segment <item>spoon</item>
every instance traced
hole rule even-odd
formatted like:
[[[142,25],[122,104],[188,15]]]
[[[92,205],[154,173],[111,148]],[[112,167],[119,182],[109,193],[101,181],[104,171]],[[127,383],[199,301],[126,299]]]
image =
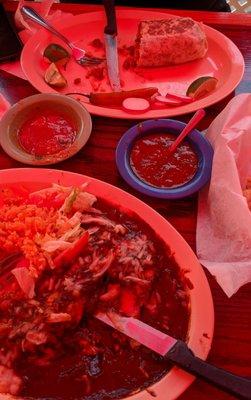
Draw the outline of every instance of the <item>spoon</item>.
[[[168,157],[172,155],[175,151],[178,146],[181,142],[197,125],[204,117],[206,113],[204,109],[199,109],[193,116],[175,140],[167,150],[167,155]]]

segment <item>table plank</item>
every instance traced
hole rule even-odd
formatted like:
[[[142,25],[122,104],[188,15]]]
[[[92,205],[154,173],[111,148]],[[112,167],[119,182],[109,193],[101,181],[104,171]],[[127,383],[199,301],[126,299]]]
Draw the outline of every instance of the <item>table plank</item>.
[[[114,158],[116,145],[124,132],[137,122],[122,120],[113,120],[108,118],[94,117],[92,135],[86,146],[74,157],[53,167],[59,169],[86,174],[113,184],[131,193],[140,198],[150,205],[168,220],[187,241],[195,251],[195,242],[197,203],[197,195],[178,201],[163,201],[149,198],[139,194],[131,189],[118,174]],[[221,367],[240,375],[251,376],[251,349],[250,332],[251,322],[250,303],[251,285],[245,285],[229,300],[216,283],[215,279],[206,272],[212,292],[215,306],[215,331],[212,348],[209,357],[209,361]],[[164,10],[154,10],[164,11],[178,15],[190,16],[195,19],[200,20],[219,30],[231,39],[239,48],[245,59],[245,73],[242,80],[236,89],[228,98],[208,108],[206,119],[200,123],[199,128],[204,130],[234,95],[251,91],[251,45],[250,41],[251,33],[251,15],[207,12]],[[0,70],[0,92],[4,94],[10,102],[14,103],[20,99],[37,92],[28,82]],[[179,398],[183,400],[230,400],[234,398],[198,380]],[[71,12],[75,14],[100,10],[100,6],[75,4],[56,4],[52,8],[59,8],[66,12]],[[22,167],[23,165],[9,158],[4,152],[0,150],[0,169]],[[17,5],[7,1],[6,6],[8,10],[13,11]],[[176,118],[187,122],[189,115]]]

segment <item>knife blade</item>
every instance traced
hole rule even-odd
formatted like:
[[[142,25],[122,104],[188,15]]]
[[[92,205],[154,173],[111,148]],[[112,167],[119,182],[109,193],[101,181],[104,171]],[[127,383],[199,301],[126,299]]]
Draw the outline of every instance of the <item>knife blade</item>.
[[[107,21],[107,24],[104,30],[104,35],[106,55],[107,67],[109,80],[113,91],[121,91],[119,68],[118,56],[117,43],[117,26],[115,9],[114,0],[103,0],[104,7]]]
[[[203,379],[219,388],[236,396],[241,399],[251,400],[251,379],[247,379],[233,374],[210,364],[195,356],[191,350],[188,347],[185,342],[176,339],[148,325],[141,321],[131,317],[123,317],[113,312],[105,313],[97,313],[95,317],[108,325],[121,332],[152,350],[163,356],[170,361],[179,366],[188,372]]]
[[[115,313],[103,314],[100,313],[96,315],[98,319],[113,327],[131,338],[144,345],[154,351],[163,356],[174,346],[177,340],[168,335],[161,332],[137,319],[130,317],[123,317]]]

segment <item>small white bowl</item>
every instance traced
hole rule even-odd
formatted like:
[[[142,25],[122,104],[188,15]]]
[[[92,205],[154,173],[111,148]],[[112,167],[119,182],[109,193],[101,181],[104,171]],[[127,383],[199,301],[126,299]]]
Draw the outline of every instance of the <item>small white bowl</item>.
[[[59,94],[38,94],[23,99],[10,108],[4,115],[0,122],[0,143],[3,149],[9,156],[18,161],[25,164],[36,165],[45,165],[54,164],[69,158],[78,152],[87,142],[91,133],[92,127],[92,121],[89,113],[82,104],[70,97]],[[30,116],[34,110],[38,111],[41,107],[41,110],[51,108],[62,111],[66,116],[69,115],[74,121],[77,127],[77,135],[73,144],[63,151],[55,154],[43,156],[39,156],[32,155],[24,150],[20,145],[18,139],[18,131],[21,126]]]

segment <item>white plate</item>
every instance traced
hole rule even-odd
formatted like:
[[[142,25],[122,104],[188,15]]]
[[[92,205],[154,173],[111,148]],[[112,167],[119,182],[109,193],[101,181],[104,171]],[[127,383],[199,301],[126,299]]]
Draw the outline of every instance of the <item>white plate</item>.
[[[224,35],[216,30],[205,25],[205,31],[208,41],[208,51],[205,58],[184,64],[160,68],[143,68],[140,74],[121,68],[121,79],[124,83],[124,90],[153,86],[158,88],[163,95],[168,91],[176,93],[185,94],[188,85],[200,76],[215,76],[218,80],[217,88],[210,94],[192,103],[176,107],[148,111],[144,113],[129,114],[120,108],[109,108],[94,106],[83,98],[83,101],[90,113],[97,115],[118,118],[138,119],[170,117],[192,112],[200,108],[208,107],[224,98],[232,92],[241,80],[244,70],[244,62],[243,57],[236,45]],[[43,52],[49,43],[60,43],[65,47],[66,45],[43,29],[37,32],[24,46],[21,57],[21,64],[26,77],[35,88],[41,92],[56,92],[56,90],[46,84],[43,77],[48,64],[43,61]],[[103,32],[105,24],[105,16],[103,12],[95,12],[70,17],[55,23],[55,27],[72,41],[81,47],[93,52],[89,44],[93,39],[98,38],[103,41]],[[117,10],[118,36],[119,48],[123,45],[133,45],[136,35],[138,25],[141,20],[166,18],[173,17],[169,14],[137,9]],[[92,88],[89,78],[85,77],[86,69],[78,65],[72,58],[63,72],[68,81],[68,86],[60,91],[60,93],[75,92],[90,92]],[[74,84],[74,79],[81,77],[81,85]],[[105,91],[112,91],[108,84],[102,84]],[[125,60],[120,54],[120,64]]]
[[[114,206],[118,206],[123,207],[124,211],[129,210],[135,212],[139,217],[143,219],[170,248],[174,254],[177,262],[182,270],[191,270],[187,275],[193,285],[193,289],[190,291],[191,303],[191,317],[188,338],[188,345],[195,354],[205,360],[210,349],[213,335],[214,315],[212,298],[209,286],[205,275],[195,255],[189,246],[179,233],[166,220],[150,207],[135,197],[114,186],[93,178],[69,172],[56,170],[42,169],[11,169],[0,171],[0,189],[7,186],[12,186],[21,185],[32,191],[47,187],[52,183],[56,183],[68,186],[79,185],[85,182],[89,182],[88,191],[108,201]],[[156,394],[158,400],[175,400],[192,382],[195,378],[178,368],[174,367],[165,377],[151,387]],[[146,391],[143,391],[130,397],[129,400],[152,400],[152,396]]]

